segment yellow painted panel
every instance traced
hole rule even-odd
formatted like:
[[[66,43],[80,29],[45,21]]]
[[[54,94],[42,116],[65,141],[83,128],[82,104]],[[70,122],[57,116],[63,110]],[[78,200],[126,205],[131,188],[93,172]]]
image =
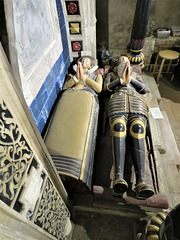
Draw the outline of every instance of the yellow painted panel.
[[[71,33],[80,33],[79,24],[80,23],[71,23],[70,25],[71,29]]]

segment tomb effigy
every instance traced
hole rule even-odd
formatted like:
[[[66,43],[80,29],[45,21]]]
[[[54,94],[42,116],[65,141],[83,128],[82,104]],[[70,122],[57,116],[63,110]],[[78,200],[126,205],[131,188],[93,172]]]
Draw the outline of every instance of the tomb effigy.
[[[127,57],[121,55],[117,66],[112,73],[107,74],[105,81],[104,89],[112,92],[108,105],[108,115],[110,123],[111,132],[112,136],[112,143],[114,167],[114,181],[113,185],[114,195],[122,197],[123,193],[128,189],[128,185],[124,178],[124,171],[126,151],[126,140],[128,134],[129,136],[129,141],[132,141],[130,146],[132,155],[132,159],[134,163],[136,178],[136,186],[135,190],[137,198],[144,199],[148,198],[154,195],[154,190],[150,185],[146,183],[145,176],[145,145],[146,129],[148,118],[148,108],[145,97],[143,96],[146,92],[145,87],[143,83],[142,78],[137,78],[135,79],[130,76],[130,63]]]
[[[102,75],[94,73],[99,68],[93,64],[94,60],[90,56],[86,57],[82,57],[76,66],[76,75],[69,74],[67,80],[64,85],[64,91],[57,104],[45,137],[45,142],[54,162],[58,172],[61,176],[64,183],[77,192],[83,192],[91,188],[95,146],[96,140],[99,109],[99,104],[97,94],[101,92],[102,88]]]

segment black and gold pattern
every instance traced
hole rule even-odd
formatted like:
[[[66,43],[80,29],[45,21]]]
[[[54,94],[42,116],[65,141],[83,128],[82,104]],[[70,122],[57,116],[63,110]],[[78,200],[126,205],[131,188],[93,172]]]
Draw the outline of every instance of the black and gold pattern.
[[[139,199],[146,199],[154,195],[154,191],[152,187],[148,184],[144,182],[140,182],[136,187],[135,191],[136,193],[136,197]]]
[[[47,179],[41,199],[39,204],[37,213],[34,222],[39,226],[58,239],[64,239],[65,232],[67,221],[68,216],[69,218],[69,212],[67,208],[59,195],[57,191],[51,182],[49,178],[47,178]]]
[[[57,170],[60,174],[65,175],[73,176],[79,178],[80,178],[81,172],[82,160],[80,159],[72,158],[72,157],[56,155],[52,155],[52,158]]]
[[[11,209],[13,208],[20,215],[22,209],[17,207],[22,190],[26,183],[27,179],[31,166],[37,165],[37,161],[35,159],[34,152],[28,144],[25,137],[22,133],[19,127],[10,111],[8,107],[4,102],[5,101],[0,101],[0,200],[7,204]],[[69,212],[66,206],[58,192],[53,185],[50,180],[45,173],[43,179],[47,179],[45,186],[41,191],[43,192],[41,200],[37,210],[37,206],[33,209],[31,209],[32,213],[31,223],[34,223],[48,232],[58,239],[65,239],[66,229],[66,224],[70,217]],[[35,214],[36,210],[38,212]]]
[[[137,50],[141,53],[137,55],[138,54],[133,54],[133,52],[127,54],[127,56],[130,62],[133,63],[138,64],[142,62],[143,62],[144,58],[144,54],[141,52],[139,51],[141,50]]]
[[[0,102],[0,199],[7,204],[11,205],[12,201],[16,198],[21,187],[25,180],[26,174],[29,166],[33,159],[34,155],[32,151],[26,141],[24,137],[21,133],[19,128],[9,110],[7,106],[4,102]]]
[[[144,199],[151,197],[154,193],[153,188],[149,185],[145,183],[146,179],[145,172],[145,144],[146,128],[148,117],[148,108],[144,94],[146,93],[145,86],[141,77],[139,74],[135,76],[135,74],[130,76],[131,70],[127,59],[125,57],[123,61],[127,60],[125,67],[121,65],[123,62],[118,65],[117,68],[114,68],[114,72],[108,73],[105,80],[104,89],[106,91],[112,91],[112,94],[109,100],[108,105],[107,111],[110,122],[112,138],[112,147],[114,166],[114,184],[115,184],[113,188],[115,193],[114,196],[121,197],[125,190],[123,183],[124,179],[124,173],[126,154],[126,140],[126,136],[128,136],[129,140],[132,158],[134,165],[136,177],[136,184],[137,186],[135,190],[137,198]],[[128,69],[127,80],[125,77],[125,73],[127,67]],[[121,74],[122,66],[123,68],[124,73]]]
[[[173,226],[172,221],[170,217],[167,213],[163,212],[158,212],[156,216],[153,216],[150,220],[150,222],[147,227],[146,235],[146,239],[149,240],[156,240],[174,239],[173,236]]]
[[[126,136],[127,128],[126,123],[127,125],[127,121],[121,117],[119,117],[113,120],[113,117],[111,120],[111,129],[113,136],[118,137],[124,137]]]
[[[130,134],[136,139],[144,139],[146,134],[146,124],[142,121],[144,120],[138,119],[134,119],[130,126]]]
[[[113,115],[128,113],[142,114],[147,117],[148,117],[148,109],[145,97],[144,96],[139,94],[133,87],[130,87],[126,86],[128,87],[123,87],[116,92],[112,95],[109,101],[108,110],[108,115],[109,117]]]

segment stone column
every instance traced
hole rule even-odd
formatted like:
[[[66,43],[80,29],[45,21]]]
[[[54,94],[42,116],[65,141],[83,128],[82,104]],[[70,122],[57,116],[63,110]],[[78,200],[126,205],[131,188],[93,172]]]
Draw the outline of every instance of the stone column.
[[[142,47],[143,49],[146,34],[149,16],[151,5],[151,1],[153,0],[137,0],[136,8],[133,25],[131,37],[130,48],[130,53],[128,53],[128,57],[131,63],[136,64],[143,64],[144,56],[142,52]]]

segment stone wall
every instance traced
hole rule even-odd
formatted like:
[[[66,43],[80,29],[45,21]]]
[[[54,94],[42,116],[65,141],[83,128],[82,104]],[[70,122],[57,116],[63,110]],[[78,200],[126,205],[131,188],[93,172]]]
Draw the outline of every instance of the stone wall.
[[[109,3],[109,37],[108,35],[109,41],[108,39],[109,45],[109,51],[113,53],[117,51],[124,51],[127,47],[128,42],[129,43],[130,39],[134,16],[136,5],[136,1],[126,0],[110,0]]]
[[[147,36],[148,36],[158,29],[161,28],[166,28],[171,29],[173,25],[174,26],[180,26],[180,21],[179,23],[180,15],[180,10],[179,12],[180,6],[180,1],[178,0],[172,0],[174,1],[168,0],[152,0],[151,9],[149,20],[149,26],[147,32]]]
[[[114,55],[118,55],[127,51],[127,47],[130,41],[133,22],[136,5],[137,1],[125,0],[108,0],[110,1],[96,0],[97,10],[97,14],[96,12],[97,20],[97,28],[98,50],[102,48],[102,45],[107,49]],[[180,26],[179,20],[180,18],[180,1],[178,0],[170,1],[172,0],[152,0],[151,8],[148,25],[147,33],[147,37],[151,36],[155,33],[157,29],[162,28],[170,28],[170,30],[172,26]],[[152,49],[152,46],[149,47]]]

